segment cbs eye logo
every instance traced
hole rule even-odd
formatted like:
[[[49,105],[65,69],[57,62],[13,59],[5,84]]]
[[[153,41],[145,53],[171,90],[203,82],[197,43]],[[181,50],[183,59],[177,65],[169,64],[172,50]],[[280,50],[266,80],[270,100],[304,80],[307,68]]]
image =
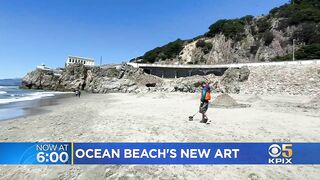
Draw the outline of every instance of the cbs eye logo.
[[[281,147],[280,146],[276,144],[272,144],[269,148],[269,155],[272,157],[279,157],[281,153]]]
[[[293,151],[292,148],[292,144],[282,144],[282,146],[281,146],[277,144],[274,144],[270,145],[268,150],[269,154],[272,158],[269,158],[269,163],[274,164],[292,164],[291,160],[292,160]]]

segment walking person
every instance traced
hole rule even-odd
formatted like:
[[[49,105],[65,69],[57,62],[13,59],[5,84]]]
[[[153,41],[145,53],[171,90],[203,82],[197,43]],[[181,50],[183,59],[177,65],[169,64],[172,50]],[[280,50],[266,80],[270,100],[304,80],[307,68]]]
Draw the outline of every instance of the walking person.
[[[79,94],[79,91],[77,90],[74,91],[75,93],[76,98]]]
[[[210,86],[206,83],[205,82],[202,86],[200,104],[199,111],[202,115],[202,121],[201,119],[200,123],[206,123],[208,122],[208,118],[206,114],[207,110],[208,110],[209,102],[211,99],[211,93]]]
[[[80,99],[81,93],[82,92],[78,89],[76,90],[75,91],[75,95],[77,98],[77,95]]]

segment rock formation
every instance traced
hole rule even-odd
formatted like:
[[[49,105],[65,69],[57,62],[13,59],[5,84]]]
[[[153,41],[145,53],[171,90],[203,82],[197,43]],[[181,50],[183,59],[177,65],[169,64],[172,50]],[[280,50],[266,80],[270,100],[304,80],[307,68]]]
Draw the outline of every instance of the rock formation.
[[[247,81],[238,84],[240,89],[240,93],[249,94],[279,94],[302,95],[315,95],[320,92],[320,64],[312,64],[308,65],[294,65],[272,66],[267,66],[249,67],[250,75]]]
[[[153,91],[160,91],[173,92],[177,91],[182,92],[195,92],[201,90],[201,85],[205,82],[211,84],[221,81],[221,85],[225,92],[235,93],[239,93],[238,83],[247,80],[250,73],[249,68],[234,69],[234,68],[227,70],[224,76],[220,77],[212,75],[204,76],[196,76],[173,79],[162,79],[158,77],[144,73],[142,69],[136,68],[125,64],[117,66],[113,66],[105,68],[95,67],[88,67],[78,64],[70,65],[58,73],[56,71],[37,69],[29,73],[23,78],[21,88],[38,89],[64,91],[73,91],[78,89],[94,93],[132,92]]]
[[[77,89],[83,90],[92,93],[106,93],[121,92],[125,93],[154,92],[199,92],[204,82],[211,84],[218,82],[220,87],[212,90],[214,92],[218,91],[226,93],[232,93],[251,94],[255,95],[262,94],[278,94],[301,95],[317,95],[320,91],[320,64],[298,65],[264,66],[235,68],[230,68],[221,76],[210,75],[204,76],[195,76],[172,79],[164,79],[144,73],[142,69],[134,68],[128,65],[104,67],[87,67],[80,65],[71,65],[59,71],[50,71],[37,69],[29,73],[23,78],[21,88],[39,89],[61,91],[73,91]]]
[[[320,5],[319,1],[313,0],[291,0],[291,2],[275,8],[266,15],[254,17],[250,15],[234,19],[221,19],[210,25],[207,32],[192,39],[186,40],[178,39],[163,46],[152,49],[141,56],[132,60],[136,62],[166,64],[223,64],[234,63],[257,62],[263,62],[283,60],[288,60],[292,59],[293,43],[295,44],[295,49],[296,59],[313,59],[320,58]]]
[[[73,91],[77,89],[84,90],[88,92],[97,93],[122,92],[133,92],[138,89],[139,86],[144,86],[151,83],[155,84],[155,86],[160,86],[163,80],[157,77],[146,74],[140,69],[138,69],[125,65],[114,67],[103,68],[97,67],[89,67],[78,64],[70,65],[62,70],[60,73],[55,73],[51,70],[45,70],[37,69],[29,73],[23,78],[21,86],[22,88],[37,89],[51,90],[62,91]]]

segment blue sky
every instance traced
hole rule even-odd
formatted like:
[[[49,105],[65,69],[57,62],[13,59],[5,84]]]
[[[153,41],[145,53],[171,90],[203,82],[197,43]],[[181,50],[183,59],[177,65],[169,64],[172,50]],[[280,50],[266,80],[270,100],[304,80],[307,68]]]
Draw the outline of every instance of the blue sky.
[[[174,0],[0,0],[0,78],[7,78],[22,77],[38,65],[43,63],[50,67],[63,67],[68,55],[74,55],[94,58],[99,64],[99,57],[103,56],[103,63],[119,63],[144,54],[146,51],[165,44],[178,38],[187,39],[197,36],[206,32],[209,26],[217,20],[223,18],[227,19],[240,17],[246,15],[257,15],[266,14],[273,8],[288,2],[287,0]]]

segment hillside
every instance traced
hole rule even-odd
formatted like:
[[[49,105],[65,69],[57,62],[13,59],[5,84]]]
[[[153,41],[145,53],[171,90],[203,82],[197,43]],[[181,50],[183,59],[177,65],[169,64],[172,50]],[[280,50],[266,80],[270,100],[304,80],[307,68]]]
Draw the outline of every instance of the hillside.
[[[268,15],[258,17],[254,17],[249,15],[236,19],[222,19],[209,26],[209,31],[204,34],[190,40],[184,40],[178,39],[161,47],[158,47],[147,52],[143,56],[130,60],[132,61],[143,63],[191,64],[214,64],[229,63],[274,61],[285,60],[292,60],[293,40],[295,45],[295,58],[300,60],[309,59],[320,59],[320,1],[316,0],[293,0],[288,3],[271,10]]]

